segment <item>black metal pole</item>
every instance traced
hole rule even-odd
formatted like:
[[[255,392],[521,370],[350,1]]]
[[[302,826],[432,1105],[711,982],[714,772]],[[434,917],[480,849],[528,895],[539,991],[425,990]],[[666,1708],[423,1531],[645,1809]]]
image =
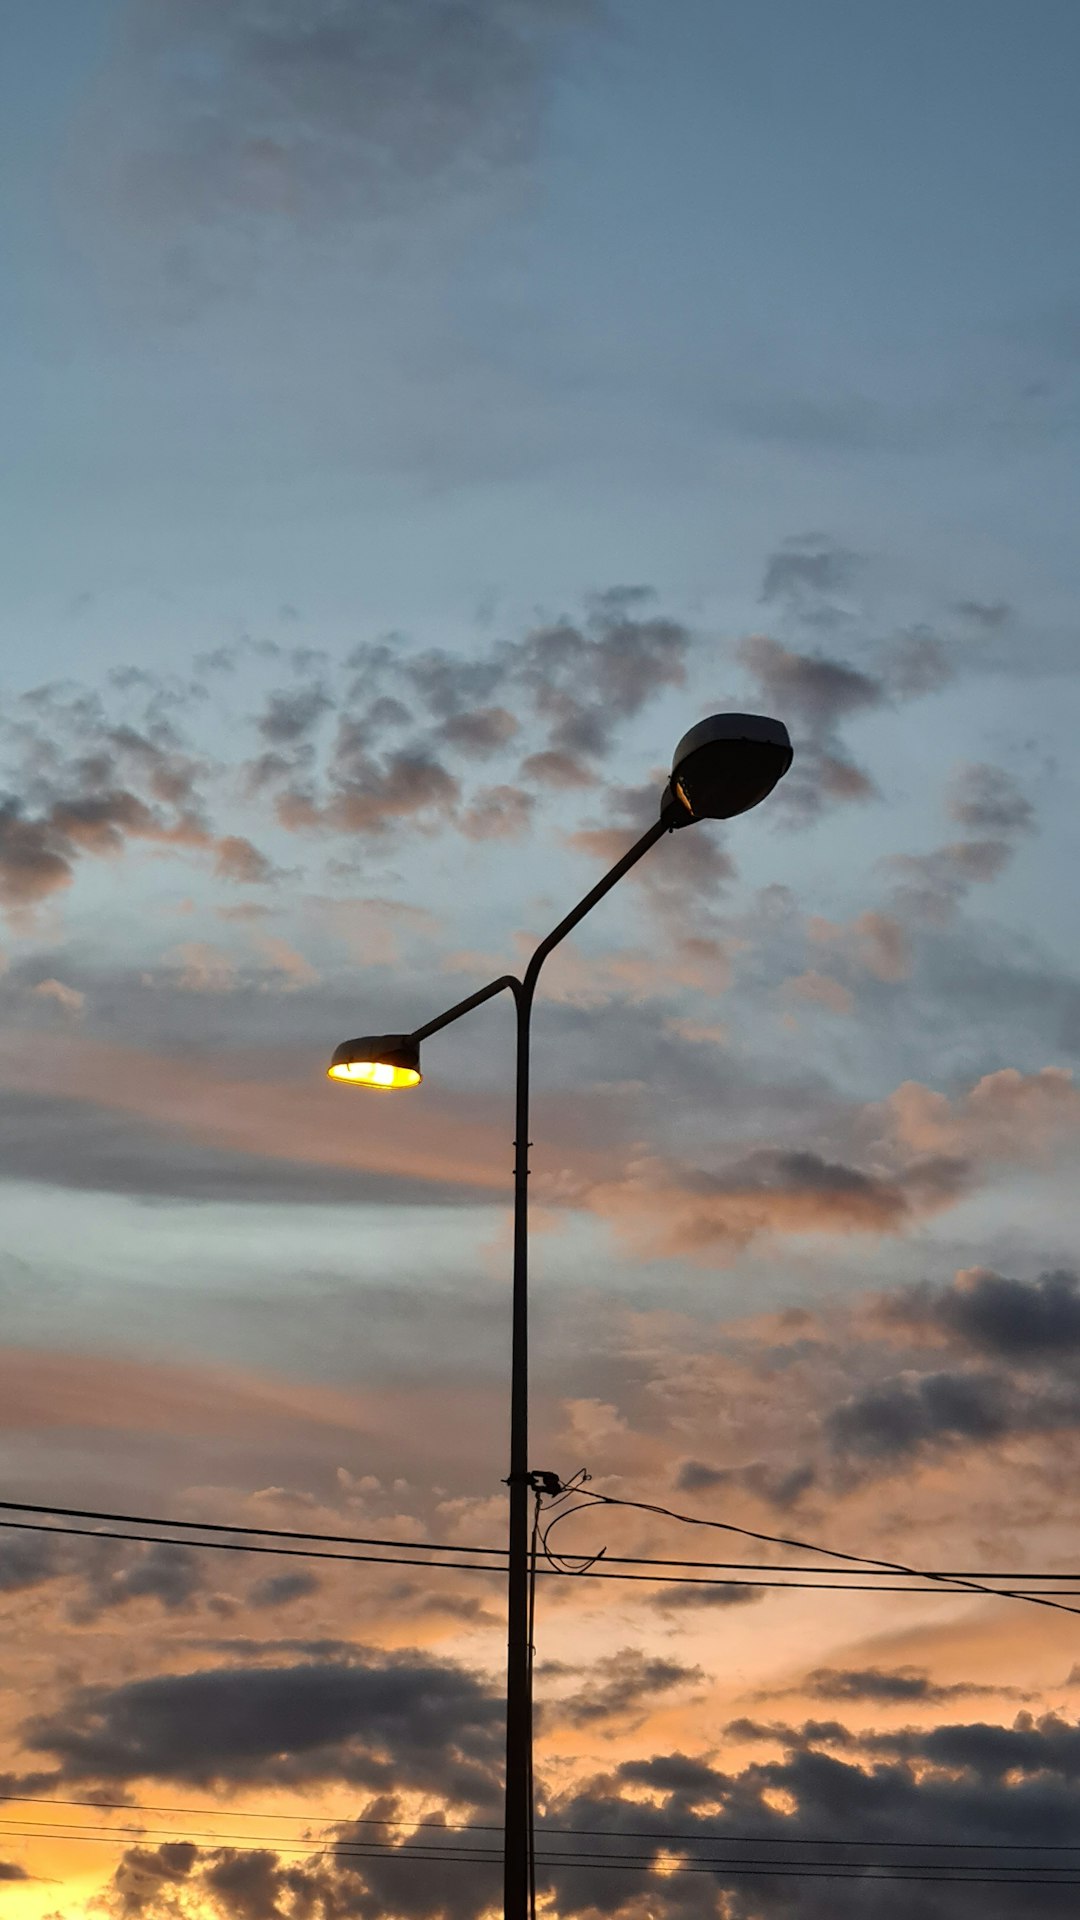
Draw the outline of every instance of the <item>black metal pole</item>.
[[[528,1585],[529,1512],[528,1375],[528,1246],[529,1100],[531,1013],[540,971],[550,952],[639,859],[674,825],[680,810],[668,807],[648,831],[534,951],[515,997],[517,1012],[514,1202],[508,1561],[508,1622],[504,1847],[504,1920],[529,1920],[532,1749]]]
[[[666,799],[658,820],[536,948],[521,980],[504,975],[415,1030],[410,1037],[419,1043],[505,989],[513,993],[517,1012],[510,1436],[508,1567],[508,1625],[504,1847],[504,1920],[529,1920],[532,1775],[532,1714],[530,1673],[529,1570],[528,1275],[529,1096],[531,1015],[539,973],[548,955],[664,834],[687,821],[684,807]]]
[[[515,1122],[514,1208],[510,1427],[507,1638],[507,1669],[504,1858],[504,1913],[507,1920],[528,1920],[529,1890],[529,1789],[532,1734],[529,1678],[528,1571],[529,1446],[528,1441],[528,1226],[530,1033],[534,982],[515,996],[517,1009],[517,1044]]]

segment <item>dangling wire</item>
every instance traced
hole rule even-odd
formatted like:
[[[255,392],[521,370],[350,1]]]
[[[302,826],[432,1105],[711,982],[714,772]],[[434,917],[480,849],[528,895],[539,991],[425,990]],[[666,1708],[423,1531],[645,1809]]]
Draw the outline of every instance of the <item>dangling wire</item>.
[[[529,1888],[529,1920],[537,1920],[536,1885],[534,1764],[533,1759],[533,1680],[535,1656],[535,1615],[537,1550],[540,1531],[540,1517],[543,1495],[539,1489],[534,1489],[534,1513],[529,1555],[528,1634],[527,1680],[529,1727],[527,1789],[527,1841]]]
[[[605,1555],[606,1547],[591,1555],[561,1555],[550,1547],[549,1540],[555,1526],[575,1513],[585,1509],[596,1499],[592,1494],[568,1507],[565,1502],[578,1492],[582,1492],[591,1477],[586,1469],[582,1468],[568,1481],[563,1483],[559,1494],[548,1501],[548,1509],[555,1507],[562,1509],[554,1514],[540,1534],[541,1549],[554,1571],[571,1575],[587,1573]]]

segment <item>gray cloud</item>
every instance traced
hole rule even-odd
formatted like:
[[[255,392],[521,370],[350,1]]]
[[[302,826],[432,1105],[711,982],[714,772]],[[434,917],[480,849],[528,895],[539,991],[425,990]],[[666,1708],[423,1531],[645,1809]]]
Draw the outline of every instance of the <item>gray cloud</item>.
[[[461,830],[468,838],[477,840],[522,838],[529,831],[535,803],[532,794],[507,784],[481,790],[476,795],[473,803],[461,819]]]
[[[356,647],[337,670],[323,655],[293,657],[300,684],[272,688],[254,703],[248,718],[252,751],[240,768],[247,799],[273,807],[277,825],[288,831],[386,840],[393,832],[456,829],[472,839],[526,833],[535,799],[530,784],[555,788],[592,785],[621,728],[667,688],[683,684],[692,641],[683,624],[649,610],[645,588],[616,588],[591,597],[580,620],[565,618],[489,644],[480,656],[435,649],[413,652],[396,636]],[[216,877],[233,885],[267,885],[282,877],[270,858],[243,833],[216,831],[209,799],[216,793],[234,805],[233,770],[189,753],[176,724],[186,693],[173,712],[155,676],[132,670],[110,678],[104,691],[46,687],[26,696],[6,731],[8,797],[0,800],[0,904],[17,913],[70,886],[81,858],[119,857],[133,843],[206,857]],[[473,763],[507,757],[514,746],[530,789],[512,783],[503,771],[481,792],[468,783]],[[230,653],[234,670],[286,657],[276,644],[246,643]],[[700,870],[704,850],[699,846],[667,862]]]
[[[858,1920],[870,1909],[883,1920],[909,1920],[914,1911],[929,1920],[979,1920],[991,1908],[989,1890],[977,1881],[942,1886],[897,1878],[896,1862],[941,1864],[943,1847],[961,1849],[973,1873],[1000,1873],[1002,1845],[1014,1847],[1022,1860],[1035,1848],[1073,1845],[1080,1802],[1080,1727],[1057,1716],[1020,1713],[1010,1727],[979,1722],[857,1733],[838,1720],[807,1722],[800,1727],[737,1721],[731,1735],[780,1748],[780,1753],[727,1772],[706,1756],[672,1752],[634,1758],[545,1801],[544,1820],[609,1836],[604,1849],[627,1863],[610,1876],[570,1863],[551,1876],[559,1914],[628,1914],[646,1908],[658,1920],[710,1920],[720,1900],[730,1920]],[[361,1809],[368,1824],[344,1823],[304,1860],[290,1862],[267,1849],[132,1848],[113,1882],[114,1912],[165,1918],[171,1889],[191,1886],[222,1920],[276,1920],[284,1911],[313,1920],[375,1920],[388,1911],[413,1920],[480,1920],[493,1898],[492,1873],[433,1862],[359,1860],[355,1850],[366,1841],[401,1839],[400,1831],[376,1823],[401,1818],[401,1802],[387,1793]],[[736,1840],[753,1833],[757,1858],[777,1842],[776,1860],[826,1859],[822,1834],[844,1839],[846,1862],[868,1857],[894,1862],[892,1879],[872,1869],[853,1878],[740,1874],[735,1868],[747,1849]],[[993,1889],[991,1910],[1009,1920],[1074,1911],[1073,1889],[1026,1883],[1024,1874]],[[655,1862],[671,1854],[717,1865],[695,1875],[657,1873]],[[467,1839],[440,1829],[438,1843],[452,1850]]]
[[[438,1792],[471,1805],[489,1804],[495,1792],[502,1733],[501,1700],[478,1675],[450,1663],[407,1653],[282,1666],[231,1667],[158,1676],[113,1687],[78,1688],[54,1713],[33,1717],[21,1730],[28,1751],[49,1756],[64,1781],[124,1782],[139,1779],[164,1779],[208,1788],[213,1783],[284,1785],[335,1779],[376,1790],[396,1787]]]
[[[1059,1269],[1043,1273],[1030,1283],[980,1269],[943,1295],[937,1308],[942,1322],[972,1344],[997,1355],[1010,1356],[1018,1360],[1037,1357],[1055,1362],[1080,1351],[1080,1279],[1074,1271]]]
[[[796,749],[794,766],[776,793],[781,815],[791,825],[810,825],[830,804],[861,803],[877,796],[873,779],[851,759],[838,736],[839,722],[855,713],[884,705],[889,693],[883,680],[826,655],[799,653],[766,636],[753,636],[740,646],[740,659],[756,681],[762,702],[792,725]]]
[[[40,1536],[0,1533],[0,1593],[20,1591],[40,1584],[54,1577],[58,1571],[56,1547],[53,1541]]]
[[[765,636],[754,636],[741,643],[740,658],[781,714],[794,717],[815,733],[831,731],[837,722],[851,713],[881,705],[886,697],[883,682],[845,663],[820,654],[811,655],[795,652]]]
[[[380,761],[357,749],[342,731],[332,765],[329,795],[321,805],[310,792],[290,790],[282,796],[277,810],[281,824],[290,829],[331,828],[342,833],[385,834],[391,825],[407,819],[429,827],[451,817],[460,797],[459,783],[439,761],[425,752],[398,751]]]
[[[164,1888],[170,1888],[189,1880],[200,1858],[200,1848],[190,1841],[173,1841],[151,1848],[136,1846],[126,1851],[113,1877],[113,1889],[120,1911],[127,1916],[141,1914],[151,1907]]]
[[[190,1200],[351,1206],[362,1200],[377,1204],[425,1203],[452,1204],[472,1198],[440,1182],[292,1161],[198,1141],[172,1130],[165,1119],[159,1124],[101,1106],[30,1094],[0,1094],[0,1145],[5,1179],[66,1186],[78,1190]]]
[[[320,1582],[312,1573],[298,1572],[270,1576],[256,1583],[249,1591],[247,1598],[249,1604],[260,1609],[273,1609],[289,1604],[298,1599],[308,1597],[320,1590]]]
[[[1070,1269],[1049,1270],[1028,1281],[1005,1276],[991,1269],[966,1269],[949,1287],[918,1286],[888,1297],[884,1307],[889,1319],[902,1324],[931,1326],[956,1336],[976,1351],[1017,1362],[1069,1367],[1080,1350],[1080,1276]]]
[[[696,1609],[721,1610],[757,1603],[766,1598],[766,1588],[749,1585],[708,1586],[686,1583],[672,1585],[656,1591],[652,1601],[655,1611],[661,1614],[682,1613]]]
[[[444,723],[469,712],[488,701],[507,677],[508,659],[504,648],[488,658],[475,658],[449,652],[443,649],[432,649],[423,653],[405,657],[400,662],[399,669],[402,679],[413,691],[430,714]]]
[[[686,1666],[677,1661],[647,1654],[636,1648],[628,1647],[595,1662],[585,1685],[575,1692],[544,1704],[543,1713],[547,1721],[563,1721],[577,1728],[615,1722],[640,1724],[651,1706],[675,1691],[704,1680],[701,1668]],[[540,1667],[539,1678],[545,1680],[578,1671],[550,1661]]]
[[[594,598],[584,623],[563,622],[535,629],[518,644],[512,658],[512,673],[527,693],[538,721],[547,728],[547,750],[573,759],[602,757],[611,747],[617,722],[634,717],[660,690],[684,684],[691,636],[681,622],[641,612],[647,589],[613,589]]]
[[[782,604],[801,618],[816,624],[831,624],[843,616],[835,601],[852,583],[857,571],[857,556],[833,543],[824,535],[809,534],[792,538],[767,557],[761,589],[761,600],[768,604]]]
[[[1035,828],[1034,808],[1006,770],[986,763],[964,764],[955,770],[946,791],[946,809],[951,819],[973,836],[945,844],[924,855],[892,855],[882,864],[894,877],[897,910],[932,924],[946,924],[973,886],[996,880],[1011,858],[1021,836]]]
[[[693,1493],[735,1487],[766,1501],[769,1505],[782,1510],[794,1505],[816,1484],[816,1470],[807,1463],[781,1467],[765,1461],[757,1461],[738,1468],[718,1468],[695,1459],[686,1459],[679,1464],[674,1479],[675,1490]]]
[[[796,750],[794,767],[778,791],[777,805],[790,826],[811,825],[830,805],[862,803],[877,797],[875,781],[850,755],[838,732],[844,721],[893,703],[918,698],[939,690],[951,677],[952,665],[941,639],[926,626],[916,626],[875,647],[873,669],[819,650],[804,651],[766,635],[752,635],[739,647],[739,658],[756,682],[762,700],[792,727]],[[789,625],[830,630],[850,624],[851,614],[838,602],[859,572],[857,558],[817,534],[788,542],[767,561],[761,599],[777,606]]]
[[[6,1882],[27,1881],[30,1877],[26,1869],[15,1863],[0,1860],[0,1881]]]
[[[549,1815],[568,1825],[636,1837],[642,1829],[641,1794],[648,1796],[651,1849],[730,1861],[743,1856],[731,1839],[753,1832],[758,1857],[779,1840],[778,1859],[822,1857],[821,1835],[843,1837],[847,1861],[857,1859],[856,1847],[881,1860],[939,1860],[942,1843],[965,1848],[1072,1844],[1080,1801],[1080,1728],[1064,1721],[1021,1714],[1011,1729],[978,1723],[877,1735],[854,1734],[842,1722],[809,1722],[800,1729],[735,1722],[731,1737],[757,1738],[786,1750],[732,1773],[689,1754],[662,1754],[626,1763],[548,1804]],[[871,1871],[846,1882],[841,1878],[742,1876],[725,1865],[695,1878],[659,1877],[644,1862],[638,1872],[622,1872],[607,1911],[631,1911],[636,1898],[659,1920],[707,1920],[722,1899],[728,1920],[860,1920],[869,1910],[882,1919],[977,1920],[989,1910],[1010,1920],[1032,1920],[1044,1912],[1072,1913],[1075,1893],[1041,1886],[904,1884]],[[594,1911],[599,1876],[583,1869],[559,1875],[560,1912]],[[1001,1865],[998,1851],[981,1857],[987,1874]],[[866,1746],[874,1764],[866,1765],[858,1749]]]
[[[528,166],[538,146],[557,67],[571,37],[598,17],[593,0],[419,0],[415,6],[375,0],[356,8],[331,0],[160,0],[150,9],[129,0],[79,148],[84,198],[90,193],[112,213],[107,238],[136,244],[144,282],[156,277],[192,305],[227,287],[245,284],[282,238],[315,240],[337,225],[384,235],[406,215],[430,231],[432,210],[451,201],[484,207]]]
[[[909,1667],[886,1669],[879,1668],[843,1669],[824,1667],[810,1671],[796,1691],[822,1700],[855,1702],[868,1701],[887,1704],[937,1704],[957,1698],[991,1694],[1015,1698],[1027,1697],[1018,1689],[959,1682],[944,1684],[934,1682],[925,1670]]]
[[[307,1858],[291,1859],[265,1846],[200,1848],[186,1841],[155,1848],[133,1847],[126,1851],[100,1904],[120,1920],[175,1920],[178,1891],[221,1920],[280,1920],[287,1913],[295,1920],[381,1920],[390,1912],[404,1920],[476,1920],[489,1909],[498,1863],[470,1858],[470,1837],[430,1822],[414,1835],[403,1820],[404,1803],[388,1794],[366,1802],[362,1822],[346,1823],[310,1842]],[[415,1837],[421,1848],[436,1845],[441,1853],[462,1855],[448,1874],[445,1857],[399,1854],[397,1848]],[[387,1850],[383,1857],[371,1852],[373,1844]]]
[[[276,747],[293,747],[307,739],[323,716],[332,707],[332,701],[326,688],[318,683],[303,687],[280,690],[270,694],[265,708],[257,723],[257,731],[269,745]]]
[[[984,630],[995,631],[1005,625],[1011,617],[1012,610],[1008,603],[1002,600],[989,601],[967,598],[954,602],[954,611],[963,619]]]
[[[1006,769],[983,763],[961,766],[953,776],[947,796],[947,810],[953,819],[974,833],[1003,838],[1031,830],[1034,824],[1034,809]]]
[[[877,1384],[836,1407],[826,1418],[826,1432],[837,1454],[859,1458],[893,1461],[913,1455],[930,1445],[969,1441],[985,1443],[1006,1436],[1013,1422],[1013,1404],[1008,1381],[992,1374],[941,1371],[919,1376],[900,1376]]]
[[[161,1543],[121,1550],[118,1543],[108,1543],[81,1569],[83,1576],[81,1590],[70,1609],[72,1619],[82,1624],[97,1619],[102,1614],[143,1598],[155,1599],[170,1613],[188,1611],[205,1585],[205,1568],[196,1552],[184,1546]],[[123,1555],[122,1565],[116,1562]]]
[[[209,773],[205,763],[184,750],[163,688],[152,675],[113,676],[111,697],[136,709],[138,724],[107,712],[100,696],[87,690],[41,688],[25,696],[3,730],[7,792],[0,800],[0,906],[22,913],[71,885],[80,859],[119,857],[133,841],[168,851],[209,855],[218,878],[240,884],[263,883],[275,877],[271,864],[245,837],[215,835],[200,787]]]
[[[580,759],[568,754],[551,751],[543,751],[529,756],[522,762],[520,771],[523,778],[530,779],[541,785],[563,790],[587,787],[595,783],[595,776]]]
[[[884,660],[884,681],[892,696],[901,700],[920,697],[939,690],[952,678],[953,669],[948,654],[940,638],[930,630],[920,627],[903,634],[889,649]]]
[[[518,731],[518,723],[505,707],[498,706],[478,708],[452,714],[443,722],[440,735],[446,743],[473,757],[486,758],[504,748]]]
[[[946,924],[974,885],[989,884],[1001,874],[1011,858],[1013,849],[1005,840],[992,839],[951,842],[924,855],[892,855],[882,864],[894,877],[894,904],[897,912],[937,925]]]

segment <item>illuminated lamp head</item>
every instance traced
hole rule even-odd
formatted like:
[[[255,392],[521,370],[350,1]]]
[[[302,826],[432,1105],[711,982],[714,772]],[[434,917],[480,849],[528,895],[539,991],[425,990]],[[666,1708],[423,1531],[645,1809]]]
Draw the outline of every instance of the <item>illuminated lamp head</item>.
[[[388,1091],[418,1085],[421,1080],[418,1043],[407,1034],[361,1036],[343,1043],[335,1050],[327,1075],[337,1081]]]

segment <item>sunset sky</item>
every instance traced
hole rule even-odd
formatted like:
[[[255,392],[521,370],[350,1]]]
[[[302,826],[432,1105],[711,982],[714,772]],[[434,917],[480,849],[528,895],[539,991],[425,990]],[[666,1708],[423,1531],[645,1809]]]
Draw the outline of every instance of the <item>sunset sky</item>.
[[[654,818],[676,740],[704,714],[732,709],[780,716],[795,740],[794,769],[761,810],[666,838],[549,964],[534,1019],[533,1462],[608,1495],[909,1567],[1060,1575],[1065,1611],[867,1575],[848,1591],[562,1577],[539,1583],[537,1793],[549,1852],[592,1836],[539,1882],[547,1920],[942,1920],[1076,1914],[1080,1852],[1080,968],[1080,258],[1080,10],[1068,0],[8,0],[2,61],[4,626],[0,688],[0,1498],[47,1507],[0,1528],[0,1912],[14,1920],[489,1920],[497,1909],[505,1590],[493,1570],[354,1564],[50,1531],[61,1508],[476,1548],[505,1539],[513,1019],[501,1000],[425,1045],[423,1087],[385,1099],[325,1079],[331,1049],[352,1033],[408,1030],[510,969]],[[822,1567],[820,1557],[615,1506],[572,1516],[552,1542],[578,1553]],[[824,1876],[848,1848],[937,1878]]]

